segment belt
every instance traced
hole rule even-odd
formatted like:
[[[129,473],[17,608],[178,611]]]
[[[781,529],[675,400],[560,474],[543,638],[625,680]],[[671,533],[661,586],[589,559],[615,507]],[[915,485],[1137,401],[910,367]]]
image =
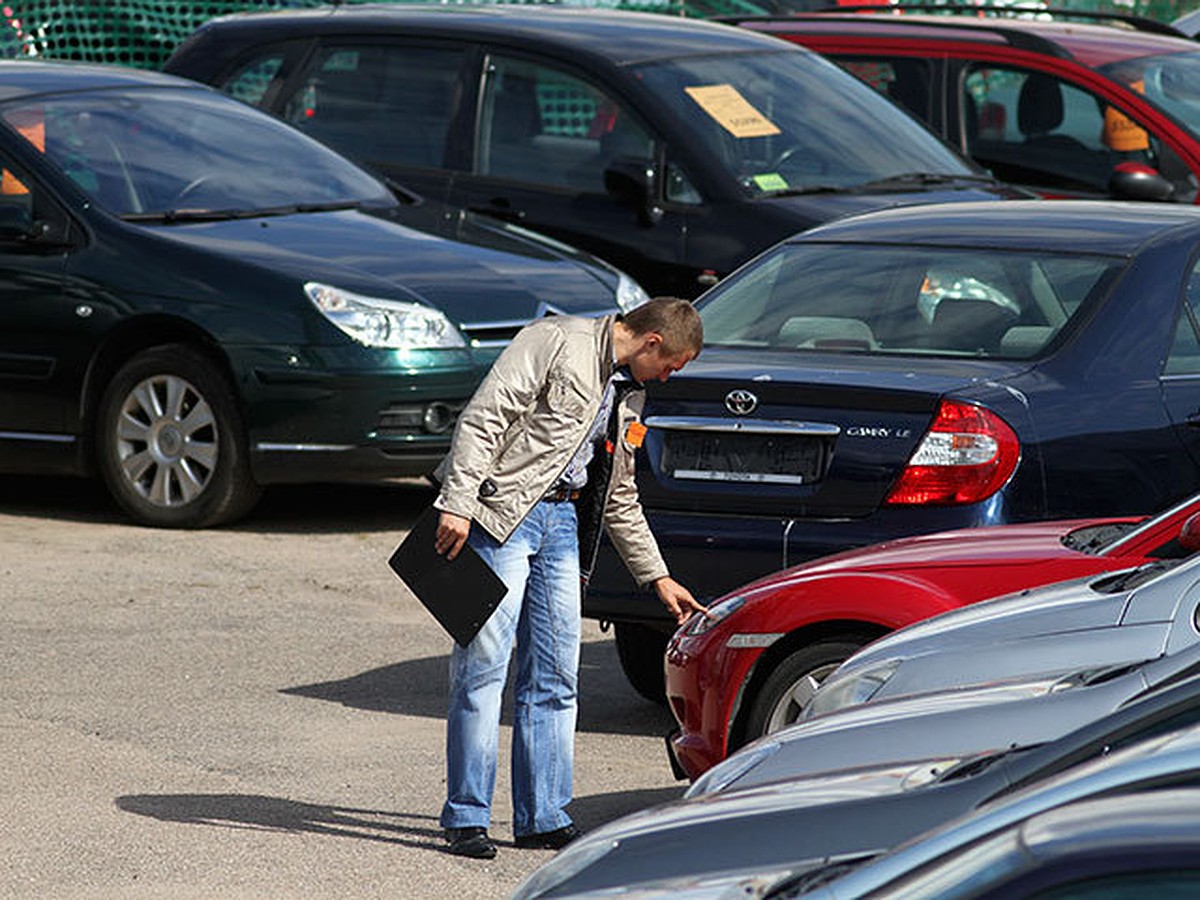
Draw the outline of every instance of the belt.
[[[541,499],[546,502],[566,502],[578,500],[581,490],[562,487],[550,489]]]

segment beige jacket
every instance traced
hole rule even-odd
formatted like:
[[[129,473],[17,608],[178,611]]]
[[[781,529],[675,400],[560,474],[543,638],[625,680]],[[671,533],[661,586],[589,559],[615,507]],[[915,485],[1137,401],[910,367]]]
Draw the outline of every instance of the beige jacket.
[[[593,423],[614,364],[612,329],[616,317],[590,318],[555,316],[540,319],[523,328],[499,357],[458,420],[450,452],[436,473],[442,488],[433,506],[471,519],[498,541],[504,542],[562,474]],[[634,479],[634,446],[629,441],[629,426],[639,421],[644,398],[643,389],[629,392],[617,405],[619,440],[614,443],[612,473],[606,485],[587,485],[589,490],[605,489],[604,502],[594,505],[614,545],[635,580],[642,585],[669,574],[641,508]],[[581,565],[586,578],[594,561],[600,528],[589,528],[581,512]]]

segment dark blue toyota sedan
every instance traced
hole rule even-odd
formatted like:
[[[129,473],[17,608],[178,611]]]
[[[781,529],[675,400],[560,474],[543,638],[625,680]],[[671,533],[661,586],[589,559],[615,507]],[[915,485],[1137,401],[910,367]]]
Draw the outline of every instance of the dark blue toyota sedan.
[[[649,430],[640,464],[640,494],[674,575],[708,599],[781,567],[858,545],[938,530],[1051,518],[1148,513],[1200,488],[1200,210],[1153,204],[1012,201],[925,206],[868,213],[810,230],[757,257],[698,301],[707,341],[699,359],[665,384],[652,384],[644,413]],[[593,577],[586,613],[617,624],[618,649],[630,680],[647,695],[661,691],[661,664],[652,651],[671,627],[655,597],[639,592],[606,547]]]

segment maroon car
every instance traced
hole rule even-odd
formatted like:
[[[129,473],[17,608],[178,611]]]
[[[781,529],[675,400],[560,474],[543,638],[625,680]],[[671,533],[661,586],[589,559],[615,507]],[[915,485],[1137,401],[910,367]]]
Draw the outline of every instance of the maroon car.
[[[726,19],[747,28],[781,37],[822,53],[896,101],[950,143],[1001,179],[1047,197],[1132,199],[1196,203],[1200,184],[1200,46],[1166,25],[1129,17],[1121,28],[1091,22],[991,16],[977,10],[969,14],[915,13],[907,6],[903,12],[818,12],[781,17]]]

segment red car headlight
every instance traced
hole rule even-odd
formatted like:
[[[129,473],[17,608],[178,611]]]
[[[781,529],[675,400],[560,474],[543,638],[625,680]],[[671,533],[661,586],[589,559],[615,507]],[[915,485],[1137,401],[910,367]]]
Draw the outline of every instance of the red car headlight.
[[[743,606],[746,601],[746,597],[739,595],[734,595],[718,602],[710,607],[707,615],[696,613],[683,628],[683,635],[688,636],[695,636],[708,632],[731,614]]]

